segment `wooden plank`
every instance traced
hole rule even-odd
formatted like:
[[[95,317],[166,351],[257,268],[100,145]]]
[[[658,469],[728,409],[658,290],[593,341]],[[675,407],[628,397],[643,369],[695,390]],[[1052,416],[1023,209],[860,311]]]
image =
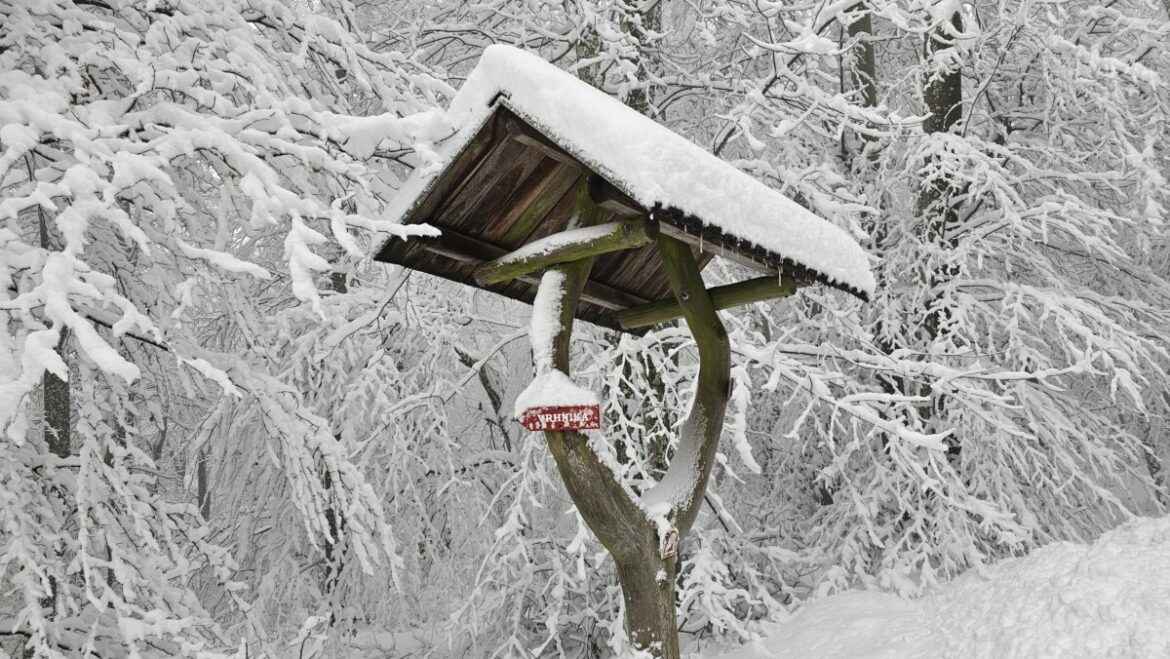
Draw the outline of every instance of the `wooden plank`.
[[[518,203],[516,207],[510,210],[505,220],[484,234],[486,239],[508,247],[517,247],[529,242],[529,237],[554,207],[555,208],[574,188],[581,175],[577,169],[558,163],[541,186],[535,186],[530,190],[531,195]]]
[[[404,218],[404,223],[416,223],[425,221],[435,210],[442,203],[450,196],[458,193],[462,185],[482,166],[485,159],[503,143],[502,130],[498,125],[501,121],[497,115],[492,115],[467,146],[457,155],[438,178],[416,208]]]
[[[637,290],[643,292],[643,296],[653,300],[669,296],[669,287],[664,274],[661,269],[660,259],[654,246],[646,246],[637,249],[604,256],[599,258],[594,267],[593,277],[616,287],[628,290]],[[647,278],[657,271],[657,279],[653,281]],[[656,289],[655,284],[661,284],[656,294],[647,294]]]
[[[494,147],[498,146],[497,133],[501,132],[494,127],[498,119],[498,112],[487,119],[480,130],[439,176],[413,208],[403,217],[403,222],[408,224],[424,222],[446,198],[482,164],[484,158]],[[374,259],[381,262],[398,262],[404,251],[401,240],[391,239],[385,243]]]
[[[630,250],[650,242],[657,233],[656,223],[638,217],[580,229],[570,229],[527,244],[515,250],[481,265],[475,272],[476,283],[484,285],[502,282],[556,265],[618,251]]]
[[[503,215],[507,201],[545,159],[541,154],[509,140],[503,140],[502,144],[486,156],[482,164],[426,221],[441,228],[450,227],[469,234],[478,235]]]
[[[590,172],[591,168],[581,162],[562,148],[557,143],[517,116],[511,113],[506,113],[503,122],[509,138],[542,152],[546,157],[554,159],[583,173]],[[635,201],[598,175],[594,173],[589,182],[589,195],[598,206],[624,217],[630,217],[647,214],[645,210]]]
[[[591,277],[620,289],[634,291],[643,297],[652,300],[668,299],[672,296],[667,277],[657,250],[652,245],[634,250],[603,256],[596,262]],[[692,246],[692,251],[700,271],[714,257],[709,253],[701,253]]]
[[[567,193],[549,210],[545,216],[534,228],[525,239],[524,243],[532,242],[564,230],[569,227],[569,222],[573,215],[573,211],[577,186],[582,179],[578,177]],[[609,214],[603,221],[607,222],[615,219]]]
[[[616,320],[615,315],[613,310],[607,309],[591,303],[584,299],[578,303],[577,318],[600,326],[609,328],[618,331],[622,331]],[[636,330],[633,332],[644,332],[644,330]]]
[[[798,287],[796,281],[790,277],[784,277],[773,275],[713,288],[707,291],[716,308],[720,310],[760,301],[789,296],[795,293]],[[683,317],[683,309],[677,300],[666,300],[631,308],[617,314],[617,320],[623,329],[647,327]]]
[[[629,255],[628,260],[620,261],[612,265],[606,264],[601,267],[613,267],[612,276],[604,276],[599,272],[597,276],[612,286],[629,290],[636,290],[639,294],[651,300],[671,299],[673,295],[670,288],[668,279],[662,265],[657,249],[650,247],[644,247]]]
[[[473,237],[463,234],[452,229],[442,229],[441,235],[436,237],[417,237],[413,239],[421,248],[431,252],[462,263],[471,263],[476,265],[494,259],[507,251]]]
[[[506,179],[500,180],[494,189],[479,206],[471,210],[470,215],[464,217],[456,228],[494,244],[508,246],[499,239],[507,234],[523,215],[523,211],[539,198],[552,180],[562,172],[564,166],[532,149],[528,149],[516,157],[517,162],[536,163],[530,170],[525,166],[515,171],[517,178],[510,181]]]

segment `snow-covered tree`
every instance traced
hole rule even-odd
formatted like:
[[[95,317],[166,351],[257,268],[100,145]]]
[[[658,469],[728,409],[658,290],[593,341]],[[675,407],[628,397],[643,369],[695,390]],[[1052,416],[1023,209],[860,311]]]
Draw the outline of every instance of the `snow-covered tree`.
[[[903,451],[836,413],[807,416],[795,430],[807,447],[811,435],[823,442],[813,475],[827,499],[810,523],[831,586],[840,587],[861,579],[912,592],[977,562],[1055,539],[1091,536],[1137,510],[1155,482],[1146,467],[1152,451],[1140,420],[1160,411],[1147,407],[1148,391],[1166,391],[1168,282],[1146,265],[1164,242],[1167,102],[1159,72],[1167,71],[1167,52],[1151,45],[1164,39],[1168,27],[1152,3],[1068,4],[1055,14],[1027,3],[981,8],[939,2],[914,9],[868,3],[835,15],[827,5],[821,12],[780,14],[792,38],[761,42],[761,48],[795,59],[781,74],[789,86],[774,99],[756,94],[733,110],[739,121],[776,140],[777,146],[743,140],[755,163],[829,214],[857,213],[875,242],[882,282],[880,298],[857,319],[809,305],[795,322],[789,317],[769,331],[790,331],[789,338],[753,360],[777,387],[784,381],[817,397],[913,397],[883,410],[928,432],[953,431],[946,455]],[[808,148],[787,148],[783,161],[767,154],[785,140],[826,149],[835,141],[840,158],[829,162]],[[874,68],[865,71],[864,46],[882,43]],[[871,28],[849,35],[858,12],[869,12]],[[873,77],[876,103],[856,82]],[[849,374],[834,384],[823,375]]]
[[[247,526],[252,510],[280,528],[282,549],[307,566],[343,541],[353,568],[394,577],[401,562],[383,500],[334,437],[330,416],[337,412],[306,395],[310,383],[284,372],[307,367],[281,358],[281,334],[266,315],[295,303],[319,319],[331,311],[315,280],[335,259],[358,260],[372,241],[420,232],[379,220],[398,180],[389,166],[449,132],[431,109],[448,90],[415,61],[369,48],[357,31],[351,7],[334,3],[313,14],[279,2],[73,2],[5,3],[0,12],[0,308],[6,330],[0,334],[0,481],[1,630],[34,656],[266,652],[289,640],[306,619],[273,621],[265,605],[264,581],[241,564],[263,523]],[[230,452],[220,474],[241,473],[230,494],[210,489],[208,461]],[[220,514],[244,521],[236,525],[208,526],[214,502],[236,504]],[[234,428],[232,447],[213,441],[220,428]]]
[[[716,475],[717,500],[695,530],[695,555],[683,547],[682,582],[693,565],[724,580],[680,600],[716,604],[694,616],[710,629],[741,628],[721,621],[765,613],[807,589],[832,590],[863,582],[915,593],[970,566],[1056,539],[1092,536],[1133,512],[1158,508],[1160,432],[1164,418],[1168,337],[1164,216],[1167,168],[1166,19],[1158,2],[1070,3],[1057,10],[1024,3],[979,7],[955,3],[836,3],[747,5],[714,1],[663,6],[653,38],[654,73],[640,75],[632,14],[663,3],[499,2],[444,6],[411,42],[436,66],[460,73],[490,41],[524,45],[619,96],[644,85],[653,115],[870,241],[883,279],[878,299],[866,306],[811,291],[797,296],[794,313],[769,304],[731,319],[742,408],[727,435],[749,460]],[[888,441],[882,422],[895,420],[923,433],[951,432],[944,452]],[[627,404],[615,419],[625,431],[662,427]],[[612,386],[631,373],[628,361],[617,361],[605,379]],[[702,595],[716,591],[739,594],[721,602]],[[752,582],[766,564],[766,589]],[[671,381],[687,372],[675,359]],[[642,379],[641,393],[662,388]]]
[[[20,0],[0,4],[0,525],[0,645],[46,656],[154,654],[389,654],[411,629],[436,654],[598,656],[626,649],[615,569],[566,499],[542,439],[519,431],[508,412],[528,373],[523,308],[416,274],[363,266],[362,253],[396,228],[380,220],[402,180],[450,131],[438,109],[490,43],[534,49],[867,240],[882,278],[878,297],[867,306],[818,290],[722,315],[731,335],[735,391],[710,490],[678,563],[679,628],[691,637],[746,637],[749,624],[813,595],[862,583],[915,593],[970,566],[1058,538],[1089,538],[1135,511],[1157,510],[1165,496],[1170,410],[1170,244],[1166,237],[1170,9],[1155,0],[977,5],[954,2],[763,3],[540,0],[321,2],[174,0]],[[601,393],[623,480],[638,489],[661,475],[663,444],[690,399],[695,363],[684,329],[667,327],[638,339],[578,328],[577,374]],[[923,434],[950,432],[944,452],[890,439],[890,422]],[[740,274],[720,263],[705,273],[711,284]]]

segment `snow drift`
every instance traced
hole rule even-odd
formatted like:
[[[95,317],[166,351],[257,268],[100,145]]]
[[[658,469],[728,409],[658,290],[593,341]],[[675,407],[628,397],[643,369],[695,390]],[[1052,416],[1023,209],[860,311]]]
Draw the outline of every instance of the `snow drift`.
[[[758,641],[728,652],[696,655],[715,659],[832,659],[948,657],[968,659],[981,658],[1170,657],[1170,518],[1138,518],[1105,535],[1091,545],[1063,542],[1046,546],[1026,557],[1006,560],[982,571],[968,573],[932,595],[914,601],[875,592],[849,592],[822,599],[798,611],[785,621],[767,627]]]

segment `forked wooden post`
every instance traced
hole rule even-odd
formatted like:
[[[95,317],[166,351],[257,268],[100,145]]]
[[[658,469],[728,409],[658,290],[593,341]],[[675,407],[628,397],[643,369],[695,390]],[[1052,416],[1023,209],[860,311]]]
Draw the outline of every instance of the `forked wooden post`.
[[[572,431],[545,432],[548,443],[567,490],[583,518],[614,558],[623,592],[628,633],[635,646],[663,659],[677,659],[679,655],[674,588],[677,571],[677,555],[663,550],[661,525],[666,524],[680,541],[686,534],[697,515],[710,474],[726,409],[730,362],[728,337],[688,246],[672,238],[658,234],[656,242],[678,304],[698,345],[700,364],[695,400],[681,430],[680,445],[663,480],[645,495],[667,505],[664,520],[650,520],[644,506],[632,500],[613,474],[588,445],[586,435]],[[554,367],[569,375],[569,348],[576,305],[594,259],[590,256],[550,267],[562,275],[559,326],[554,338]],[[577,195],[573,217],[578,227],[588,226],[602,215],[583,184]]]

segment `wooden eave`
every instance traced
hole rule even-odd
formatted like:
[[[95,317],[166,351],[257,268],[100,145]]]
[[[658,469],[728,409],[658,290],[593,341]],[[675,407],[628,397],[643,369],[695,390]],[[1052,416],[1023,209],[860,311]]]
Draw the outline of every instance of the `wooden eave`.
[[[428,223],[443,232],[436,238],[390,239],[375,257],[378,261],[397,264],[528,303],[534,299],[539,275],[480,287],[472,275],[477,267],[533,241],[566,229],[573,205],[573,192],[584,176],[591,179],[590,195],[614,220],[643,214],[656,220],[660,230],[689,244],[701,269],[717,254],[767,274],[784,273],[799,281],[826,280],[776,254],[725,235],[701,220],[670,208],[642,208],[618,182],[612,181],[549,138],[507,107],[506,97],[501,97],[474,136],[415,201],[402,220],[406,223]],[[597,257],[575,316],[595,324],[623,332],[615,316],[629,307],[674,299],[654,243]]]

